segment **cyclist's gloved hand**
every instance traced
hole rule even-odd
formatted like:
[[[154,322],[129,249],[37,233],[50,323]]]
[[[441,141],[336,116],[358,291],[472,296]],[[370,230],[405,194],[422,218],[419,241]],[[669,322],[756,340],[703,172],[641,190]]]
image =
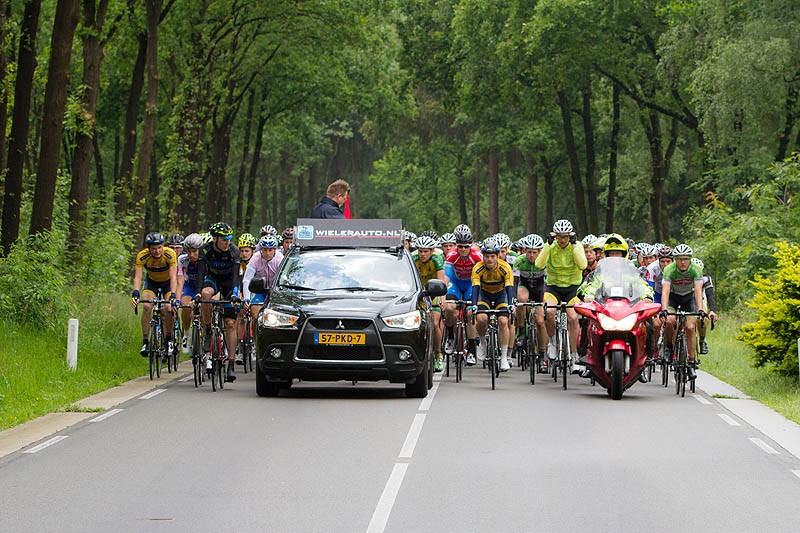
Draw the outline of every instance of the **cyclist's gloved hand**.
[[[470,305],[467,309],[467,311],[474,313],[475,312],[478,310],[478,306],[476,305]]]
[[[514,304],[513,304],[508,307],[509,314],[514,314],[516,309],[516,305]]]
[[[171,294],[169,300],[170,303],[173,308],[177,307],[178,303],[175,295],[173,294]]]
[[[133,290],[131,296],[131,304],[134,308],[138,305],[138,301],[140,297],[140,292],[137,290]]]
[[[237,295],[233,294],[230,298],[231,303],[236,304],[241,302],[240,298]]]
[[[553,234],[552,233],[547,236],[547,243],[551,245],[552,244],[553,244],[555,238]]]
[[[706,312],[702,309],[698,312],[699,319],[704,320],[707,316]]]
[[[577,240],[577,236],[576,234],[572,234],[570,237],[570,243],[572,244],[576,244]]]
[[[664,319],[667,317],[668,312],[666,309],[662,309],[658,314],[659,318]]]

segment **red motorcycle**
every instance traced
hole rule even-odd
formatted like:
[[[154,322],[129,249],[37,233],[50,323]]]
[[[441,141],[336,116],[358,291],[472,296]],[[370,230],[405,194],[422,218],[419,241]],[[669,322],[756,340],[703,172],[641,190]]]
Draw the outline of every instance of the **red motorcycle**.
[[[607,389],[613,400],[620,400],[624,391],[635,383],[645,368],[647,359],[646,346],[647,335],[645,322],[660,311],[661,305],[642,299],[646,294],[646,284],[640,277],[638,270],[625,258],[609,257],[599,262],[594,275],[594,280],[587,291],[587,301],[573,306],[576,312],[590,320],[586,330],[586,352],[587,366],[598,383]]]

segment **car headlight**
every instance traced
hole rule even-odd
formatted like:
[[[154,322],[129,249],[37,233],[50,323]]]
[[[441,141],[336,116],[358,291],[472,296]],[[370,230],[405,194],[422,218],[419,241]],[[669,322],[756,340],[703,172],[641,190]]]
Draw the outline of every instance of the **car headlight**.
[[[602,313],[598,313],[598,319],[601,327],[607,331],[631,331],[637,322],[637,314],[631,314],[620,320],[617,320],[609,316]]]
[[[272,309],[267,308],[259,315],[259,325],[268,328],[296,328],[295,324],[299,318],[298,316],[282,312]]]
[[[411,312],[382,318],[383,321],[387,326],[395,328],[411,330],[418,329],[421,323],[421,316],[420,311],[416,310]]]

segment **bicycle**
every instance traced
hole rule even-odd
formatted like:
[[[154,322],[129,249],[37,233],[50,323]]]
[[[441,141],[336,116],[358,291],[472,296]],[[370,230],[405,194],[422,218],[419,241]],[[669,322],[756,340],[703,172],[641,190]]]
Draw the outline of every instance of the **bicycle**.
[[[466,307],[471,305],[471,301],[457,300],[446,300],[448,302],[456,305],[457,313],[457,318],[454,327],[454,337],[448,340],[446,332],[442,337],[442,351],[446,357],[446,367],[445,376],[449,378],[450,372],[451,353],[454,357],[456,378],[456,382],[460,382],[463,377],[463,370],[467,353],[466,322]],[[452,341],[453,345],[451,349],[447,349],[447,340]]]
[[[665,325],[662,325],[657,343],[658,351],[658,355],[657,360],[661,375],[661,385],[666,388],[669,384],[669,375],[671,364],[668,347],[664,341],[664,337]]]
[[[485,361],[490,371],[492,391],[496,389],[496,379],[500,373],[500,357],[499,334],[499,326],[498,317],[501,315],[508,315],[508,309],[497,310],[479,309],[471,316],[474,325],[477,314],[486,314],[488,317],[488,325],[486,335],[488,339],[486,350],[486,357]]]
[[[171,374],[173,369],[176,373],[178,370],[179,361],[181,344],[183,339],[183,326],[180,320],[180,313],[178,309],[190,307],[183,305],[178,305],[173,312],[174,316],[173,337],[173,352],[172,356],[168,362],[168,369]]]
[[[203,348],[204,337],[200,314],[199,302],[199,298],[195,298],[192,308],[192,320],[190,328],[191,334],[191,344],[192,348],[191,357],[193,368],[195,388],[198,388],[205,380],[206,359],[207,355]]]
[[[697,358],[693,361],[688,361],[688,351],[685,327],[686,318],[690,316],[700,317],[704,320],[705,313],[679,311],[666,313],[668,315],[677,317],[676,333],[673,351],[673,357],[672,366],[674,370],[674,375],[676,394],[685,397],[686,387],[687,380],[690,382],[690,392],[695,393],[695,379],[688,379],[688,372],[690,368],[696,370],[698,363]]]
[[[539,354],[537,328],[534,313],[534,309],[538,307],[544,307],[544,304],[540,302],[527,302],[516,304],[521,307],[531,307],[524,324],[525,330],[522,345],[517,346],[515,341],[515,350],[521,371],[529,370],[530,376],[530,383],[535,385],[535,377],[542,363],[542,359]]]
[[[556,305],[549,305],[545,303],[545,313],[548,307],[553,307],[557,309],[556,318],[556,349],[557,353],[555,361],[551,361],[551,374],[556,384],[558,381],[558,374],[559,368],[561,368],[563,389],[567,390],[567,376],[570,372],[571,361],[570,356],[571,351],[569,343],[568,320],[566,310],[574,307],[571,305],[567,305],[564,301]]]
[[[237,354],[236,362],[238,364],[240,360],[245,374],[253,370],[254,348],[254,340],[252,334],[252,318],[249,311],[243,315],[242,324],[243,329],[242,334],[237,344],[236,354]]]
[[[211,379],[212,391],[216,392],[217,388],[224,389],[224,375],[226,368],[228,356],[224,335],[225,330],[222,305],[233,303],[229,300],[202,300],[198,303],[205,304],[209,304],[213,305],[211,327],[211,334],[208,340],[209,345],[209,349],[206,354],[210,353],[210,369],[206,359],[206,373]]]
[[[168,353],[162,323],[161,310],[163,305],[170,302],[162,298],[160,291],[153,300],[139,300],[134,310],[135,315],[138,315],[138,304],[145,303],[149,303],[153,304],[150,322],[150,328],[148,336],[147,345],[149,364],[149,375],[151,380],[161,377],[161,367],[162,363],[167,362]]]

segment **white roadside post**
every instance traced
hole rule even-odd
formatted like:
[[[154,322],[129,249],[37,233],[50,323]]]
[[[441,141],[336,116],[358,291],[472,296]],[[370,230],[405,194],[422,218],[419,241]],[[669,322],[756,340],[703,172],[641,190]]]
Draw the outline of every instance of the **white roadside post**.
[[[798,357],[799,371],[800,369],[800,339],[799,337],[797,341],[798,347]]]
[[[73,319],[68,320],[68,331],[67,354],[67,364],[69,369],[73,371],[77,370],[78,340],[78,325],[79,327],[78,319]]]

